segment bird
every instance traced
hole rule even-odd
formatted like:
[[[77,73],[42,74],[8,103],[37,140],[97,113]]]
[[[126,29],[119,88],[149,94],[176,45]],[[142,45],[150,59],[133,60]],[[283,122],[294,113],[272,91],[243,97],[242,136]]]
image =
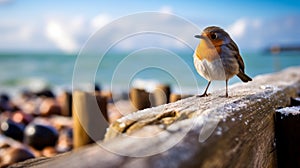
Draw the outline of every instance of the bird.
[[[245,65],[243,60],[240,54],[239,49],[236,43],[232,39],[228,33],[221,28],[217,26],[209,26],[204,29],[200,35],[196,35],[193,37],[200,39],[200,42],[195,50],[193,55],[194,61],[194,65],[198,73],[208,81],[208,83],[204,92],[202,95],[198,95],[198,97],[203,97],[208,96],[207,91],[212,81],[216,80],[225,81],[226,83],[226,92],[225,97],[228,97],[228,83],[229,79],[236,75],[244,82],[252,81],[252,78],[245,74]]]

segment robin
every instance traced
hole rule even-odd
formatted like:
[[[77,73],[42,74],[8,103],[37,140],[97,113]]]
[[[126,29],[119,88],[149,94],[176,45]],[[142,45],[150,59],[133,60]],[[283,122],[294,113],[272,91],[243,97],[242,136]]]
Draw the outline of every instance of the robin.
[[[195,35],[196,38],[200,38],[200,42],[196,49],[194,53],[194,64],[197,71],[201,76],[208,80],[208,84],[203,94],[198,96],[201,97],[208,96],[207,91],[212,80],[226,80],[226,97],[228,97],[228,80],[236,74],[243,82],[247,82],[253,80],[248,76],[244,72],[245,66],[242,58],[240,55],[239,50],[235,42],[231,38],[228,33],[223,30],[221,27],[211,26],[204,29],[203,33],[200,35]]]

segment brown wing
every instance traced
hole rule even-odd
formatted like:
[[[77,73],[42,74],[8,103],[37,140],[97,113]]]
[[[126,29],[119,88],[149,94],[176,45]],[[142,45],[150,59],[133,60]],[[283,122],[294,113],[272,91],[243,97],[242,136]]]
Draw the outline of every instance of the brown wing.
[[[231,41],[228,45],[229,49],[233,51],[237,51],[235,55],[234,56],[237,60],[238,62],[240,71],[244,73],[245,66],[242,58],[240,55],[239,50],[236,44],[232,39]]]
[[[229,46],[230,50],[237,51],[235,55],[234,53],[234,56],[237,60],[239,67],[239,73],[236,75],[244,82],[252,81],[252,79],[248,76],[246,75],[244,71],[245,67],[243,60],[239,53],[239,50],[237,46],[233,41],[232,39],[231,41],[228,45],[228,48]]]

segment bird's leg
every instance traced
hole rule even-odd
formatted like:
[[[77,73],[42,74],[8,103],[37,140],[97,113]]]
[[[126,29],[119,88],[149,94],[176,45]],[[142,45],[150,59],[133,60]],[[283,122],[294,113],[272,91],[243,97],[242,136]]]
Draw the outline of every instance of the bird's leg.
[[[228,97],[228,79],[226,79],[226,93],[225,97]]]
[[[209,81],[204,93],[201,95],[197,95],[197,97],[204,97],[208,96],[207,91],[211,83],[211,81]]]

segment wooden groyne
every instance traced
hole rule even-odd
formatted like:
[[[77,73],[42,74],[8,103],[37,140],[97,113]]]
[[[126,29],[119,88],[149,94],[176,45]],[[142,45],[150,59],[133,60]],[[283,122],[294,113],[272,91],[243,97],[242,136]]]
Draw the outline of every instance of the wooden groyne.
[[[224,90],[214,92],[208,97],[200,98],[195,96],[183,99],[179,101],[140,111],[128,115],[111,124],[105,136],[105,140],[77,150],[72,152],[50,158],[40,158],[28,160],[11,166],[12,167],[30,167],[34,166],[39,167],[275,167],[278,165],[277,146],[275,139],[275,117],[276,109],[291,106],[291,98],[297,98],[300,90],[300,67],[292,67],[277,73],[263,75],[255,77],[252,82],[235,84],[229,87],[229,98],[224,97]],[[298,130],[295,130],[296,135]]]

